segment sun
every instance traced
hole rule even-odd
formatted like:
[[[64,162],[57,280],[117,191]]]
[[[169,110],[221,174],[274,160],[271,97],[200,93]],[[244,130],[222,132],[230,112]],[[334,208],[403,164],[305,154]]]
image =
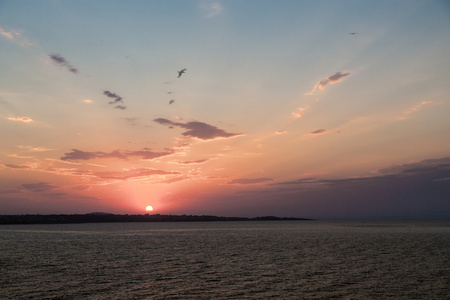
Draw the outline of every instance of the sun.
[[[147,212],[152,211],[153,211],[153,207],[149,205],[150,206],[146,206],[146,210]]]

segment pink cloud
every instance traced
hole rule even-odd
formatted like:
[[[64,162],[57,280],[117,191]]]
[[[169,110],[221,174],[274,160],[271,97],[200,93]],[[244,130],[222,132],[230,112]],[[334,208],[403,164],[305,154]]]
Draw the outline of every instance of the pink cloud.
[[[12,121],[28,123],[33,122],[33,120],[31,118],[27,117],[17,116],[19,117],[7,117],[7,119]]]
[[[298,111],[292,112],[292,114],[294,117],[295,118],[302,118],[304,115],[306,110],[307,111],[309,108],[309,106],[305,107],[301,107],[296,110]]]
[[[336,83],[340,81],[344,78],[350,75],[350,73],[349,72],[345,73],[340,72],[336,72],[335,74],[328,77],[327,78],[322,80],[317,83],[309,94],[313,94],[318,88],[321,89],[323,89],[328,83],[332,84]]]
[[[405,111],[402,116],[399,117],[400,120],[403,120],[409,118],[409,115],[413,113],[422,109],[423,107],[424,106],[428,104],[432,103],[434,102],[430,100],[428,101],[423,101],[420,103]]]

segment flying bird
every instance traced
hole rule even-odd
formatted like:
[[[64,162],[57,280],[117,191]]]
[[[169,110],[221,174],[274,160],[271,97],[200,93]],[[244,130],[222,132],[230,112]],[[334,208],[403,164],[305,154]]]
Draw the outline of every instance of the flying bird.
[[[182,74],[186,72],[186,68],[183,69],[179,71],[178,72],[178,78],[180,78]]]
[[[358,33],[355,32],[350,32],[349,35],[354,35]]]
[[[173,99],[169,101],[169,105],[173,104],[175,101],[174,99]]]

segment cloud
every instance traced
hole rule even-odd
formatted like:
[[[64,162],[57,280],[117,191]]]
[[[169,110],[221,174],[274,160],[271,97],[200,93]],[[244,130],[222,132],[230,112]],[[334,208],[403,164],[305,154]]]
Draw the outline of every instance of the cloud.
[[[125,120],[132,126],[136,126],[138,123],[138,118],[134,117],[130,117],[126,118],[122,118]]]
[[[8,120],[19,122],[30,123],[34,121],[32,119],[28,117],[19,116],[17,117],[7,117]]]
[[[272,178],[255,178],[247,179],[241,178],[243,179],[235,179],[228,183],[229,184],[238,184],[243,185],[252,184],[256,184],[270,181],[274,181],[273,180]]]
[[[403,120],[408,118],[410,117],[409,115],[417,111],[421,110],[423,106],[433,103],[434,102],[430,100],[428,101],[423,101],[420,103],[405,111],[402,116],[399,117],[399,120]]]
[[[287,133],[287,131],[279,130],[274,133],[277,135],[282,135]]]
[[[228,195],[223,198],[234,202],[236,210],[243,214],[260,214],[270,211],[284,215],[317,218],[381,218],[385,217],[426,218],[446,218],[450,217],[450,157],[425,160],[419,162],[391,167],[386,169],[381,173],[366,177],[349,177],[333,179],[305,178],[271,184],[262,190],[247,190],[241,193],[235,193]],[[239,207],[239,203],[245,203],[246,206]]]
[[[320,129],[316,130],[306,134],[307,135],[316,135],[325,134],[329,132],[327,129]]]
[[[210,159],[199,159],[201,160],[189,161],[177,162],[177,164],[200,164],[205,162],[209,160]]]
[[[8,164],[4,164],[4,167],[14,169],[29,169],[30,167],[26,165],[22,165]]]
[[[1,26],[0,29],[0,34],[8,39],[12,40],[13,39],[16,37],[20,37],[20,35],[21,35],[19,31],[15,31],[15,30],[9,32],[4,30]]]
[[[301,108],[296,109],[298,110],[297,111],[292,113],[292,115],[296,118],[302,118],[304,115],[305,111],[309,109],[309,106]]]
[[[204,140],[209,140],[217,138],[227,138],[236,136],[241,135],[236,133],[229,133],[212,125],[207,124],[202,122],[198,122],[196,121],[184,123],[173,122],[169,120],[162,118],[158,118],[154,120],[154,121],[162,125],[168,126],[169,128],[178,127],[188,129],[186,132],[182,133],[183,136],[187,136]]]
[[[221,14],[223,10],[223,8],[220,3],[214,2],[215,3],[210,3],[202,5],[202,9],[205,11],[207,19],[208,18],[210,18],[215,17]]]
[[[32,42],[30,42],[27,38],[22,35],[22,31],[20,30],[16,30],[6,31],[4,28],[0,27],[0,35],[10,40],[17,42],[19,45],[24,46],[36,45],[36,43]]]
[[[123,103],[123,98],[120,96],[107,90],[103,92],[103,94],[110,98],[113,98],[114,100],[115,101],[110,101],[109,104],[116,104],[120,102]],[[114,107],[117,109],[125,110],[126,108],[127,107],[122,105],[118,105]]]
[[[75,149],[72,149],[72,152],[65,153],[60,159],[64,161],[71,160],[77,161],[78,160],[87,160],[103,158],[111,158],[122,159],[126,160],[130,157],[139,157],[142,159],[146,159],[150,160],[153,159],[172,154],[174,151],[160,152],[154,152],[147,148],[142,149],[144,150],[136,151],[131,151],[123,152],[116,150],[109,153],[105,152],[87,152]]]
[[[306,94],[312,95],[319,87],[319,89],[323,89],[328,83],[332,84],[336,83],[340,81],[345,77],[349,76],[350,74],[349,72],[345,73],[337,72],[333,75],[329,76],[329,77],[318,82],[312,90],[312,91]]]
[[[25,151],[34,152],[39,152],[52,151],[56,149],[40,147],[28,146],[19,145],[17,147]]]
[[[399,174],[403,173],[404,174],[417,172],[432,171],[442,169],[450,169],[450,160],[449,156],[444,158],[436,159],[429,159],[407,164],[397,165],[392,166],[378,170],[377,172],[381,174],[391,174],[395,173]]]
[[[53,55],[49,55],[50,59],[56,64],[62,67],[68,68],[67,69],[67,70],[75,74],[79,73],[78,72],[78,69],[77,69],[70,64],[65,58],[58,54],[51,54]]]
[[[43,192],[45,192],[57,188],[57,186],[56,186],[42,182],[38,182],[40,183],[26,184],[22,184],[21,187],[22,188],[29,191],[38,193]]]
[[[161,170],[146,168],[141,168],[137,169],[133,169],[125,171],[115,172],[95,172],[92,174],[99,178],[106,179],[127,180],[127,179],[144,177],[144,178],[153,176],[170,175],[177,175],[181,173],[177,172],[169,172]]]
[[[90,104],[94,102],[94,101],[90,99],[85,99],[81,101],[88,104]]]

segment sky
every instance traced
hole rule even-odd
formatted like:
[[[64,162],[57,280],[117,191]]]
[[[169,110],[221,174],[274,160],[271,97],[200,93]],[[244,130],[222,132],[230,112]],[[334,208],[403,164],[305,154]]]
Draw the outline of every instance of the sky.
[[[151,213],[232,216],[265,216],[323,218],[433,218],[450,217],[450,6],[449,1],[281,1],[251,0],[241,1],[175,0],[145,1],[87,0],[69,1],[59,0],[25,1],[0,0],[0,214],[71,214],[97,212],[125,214],[144,214],[148,205],[154,207]]]

